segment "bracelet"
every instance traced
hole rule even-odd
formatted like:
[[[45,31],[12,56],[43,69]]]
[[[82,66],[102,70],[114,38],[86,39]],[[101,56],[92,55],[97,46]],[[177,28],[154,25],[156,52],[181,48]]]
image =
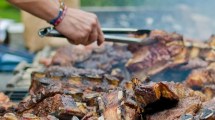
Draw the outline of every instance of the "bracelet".
[[[52,25],[56,26],[60,24],[65,16],[67,9],[67,7],[65,7],[64,12],[63,10],[61,17],[60,15],[59,19],[55,20],[57,21]]]
[[[51,20],[49,23],[55,26],[59,24],[60,23],[59,20],[60,18],[61,20],[63,15],[64,17],[66,7],[64,3],[65,2],[63,2],[60,0],[59,0],[60,6],[59,12],[57,17]]]

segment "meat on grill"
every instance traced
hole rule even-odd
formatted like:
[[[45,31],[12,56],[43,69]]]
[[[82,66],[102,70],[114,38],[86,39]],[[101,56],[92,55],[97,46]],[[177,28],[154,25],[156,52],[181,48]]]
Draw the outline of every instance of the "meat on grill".
[[[17,106],[18,105],[10,101],[10,98],[4,94],[5,93],[0,92],[0,115],[1,117],[4,113],[9,112],[14,112]]]
[[[149,75],[152,75],[157,73],[171,66],[175,66],[173,65],[178,64],[185,62],[184,56],[183,52],[184,52],[183,38],[181,35],[174,33],[170,34],[163,31],[152,31],[152,32],[149,37],[149,38],[157,41],[157,42],[149,46],[133,45],[129,45],[128,48],[133,52],[133,56],[127,63],[127,67],[130,71],[131,72],[144,72]],[[135,50],[131,48],[135,48],[137,50]]]
[[[74,66],[77,67],[92,69],[99,69],[107,71],[109,71],[114,68],[112,68],[112,67],[121,63],[125,63],[131,56],[131,54],[127,49],[126,51],[126,47],[123,46],[106,44],[102,47],[104,48],[86,47],[81,47],[80,49],[80,46],[76,47],[69,45],[58,49],[52,59],[52,65],[67,65],[69,64]]]
[[[189,75],[185,81],[185,84],[190,87],[194,89],[201,90],[206,95],[208,99],[210,99],[214,97],[215,97],[215,91],[214,93],[215,87],[215,74],[214,63],[210,63],[209,66],[197,69],[192,70],[192,71]]]
[[[205,102],[206,98],[203,94],[197,91],[194,91],[189,88],[188,88],[184,85],[183,84],[170,82],[171,83],[166,84],[171,91],[176,95],[178,96],[179,100],[177,105],[171,108],[151,114],[147,115],[147,120],[158,120],[156,119],[165,120],[180,120],[183,115],[188,114],[195,115],[201,108],[203,103]],[[165,82],[164,83],[165,85]]]
[[[174,33],[169,34],[163,31],[153,31],[148,38],[157,40],[157,42],[149,46],[133,45],[126,46],[112,45],[106,45],[100,49],[89,47],[73,47],[69,46],[58,49],[52,60],[52,64],[61,66],[53,66],[42,72],[36,72],[32,73],[32,82],[29,90],[30,96],[26,99],[19,103],[18,107],[13,110],[7,107],[0,108],[0,119],[10,119],[14,120],[19,119],[34,119],[55,120],[59,119],[66,120],[77,120],[81,119],[86,120],[92,119],[119,120],[123,119],[128,120],[144,119],[149,120],[165,120],[209,119],[207,120],[215,119],[215,106],[214,92],[215,88],[214,79],[214,65],[213,61],[215,57],[211,47],[214,47],[214,36],[212,36],[211,41],[203,44],[207,47],[197,46],[186,46],[181,35]],[[183,70],[193,70],[187,79],[185,84],[172,82],[151,82],[146,78],[144,73],[149,75],[153,75],[163,70],[175,66]],[[132,80],[125,80],[122,69],[126,69],[124,66],[127,61],[127,67],[134,75]],[[200,91],[195,91],[189,88],[194,86],[200,88],[205,94]],[[7,97],[3,96],[0,100],[8,102]],[[79,69],[74,67],[81,67],[85,69]],[[133,58],[131,54],[133,52]],[[193,62],[195,59],[195,65]],[[138,77],[142,79],[134,78]]]
[[[74,116],[85,119],[90,119],[94,118],[99,119],[124,119],[129,120],[140,119],[147,115],[158,112],[163,110],[170,109],[180,104],[180,100],[189,96],[195,96],[194,92],[190,89],[175,83],[163,82],[158,83],[143,81],[136,79],[132,79],[132,81],[124,82],[120,85],[118,80],[112,79],[114,81],[106,80],[112,78],[112,76],[105,74],[97,74],[98,77],[92,77],[91,79],[87,78],[92,76],[86,76],[87,71],[82,70],[78,69],[63,67],[56,67],[50,68],[44,73],[32,73],[32,84],[30,89],[31,93],[31,97],[26,101],[19,104],[18,110],[19,114],[23,114],[30,113],[42,117],[49,115],[54,115],[59,118],[64,119],[66,115],[70,119]],[[73,73],[77,73],[78,79],[70,78],[75,74]],[[86,73],[84,77],[82,73]],[[78,105],[82,103],[80,108]],[[92,88],[96,86],[96,88]]]
[[[56,51],[56,53],[53,57],[52,61],[52,65],[63,65],[63,66],[67,65],[71,65],[75,63],[76,62],[84,61],[84,60],[88,59],[92,52],[92,49],[86,49],[86,47],[82,46],[77,46],[67,45],[69,46],[65,46],[60,48]]]
[[[78,117],[82,117],[86,114],[87,110],[81,111],[78,107],[74,101],[71,96],[58,94],[53,94],[55,95],[50,97],[44,98],[44,99],[37,102],[36,100],[35,103],[35,105],[29,106],[24,106],[25,107],[30,107],[25,109],[27,110],[21,111],[17,111],[20,112],[25,113],[29,113],[37,115],[41,117],[44,117],[50,114],[50,113],[54,114],[58,117],[64,118],[65,119],[67,117],[72,117],[74,114],[78,116]],[[22,104],[19,104],[21,105],[17,108],[21,110],[23,108],[20,108]],[[35,101],[26,101],[29,102],[33,102]],[[24,105],[26,105],[25,103]]]
[[[118,84],[119,80],[108,82],[107,76],[110,80],[112,76],[96,71],[90,71],[66,67],[53,67],[42,73],[32,73],[32,84],[30,89],[31,95],[29,98],[19,104],[17,112],[4,114],[4,118],[11,117],[16,117],[21,119],[23,117],[39,119],[47,119],[49,118],[66,120],[69,119],[104,119],[125,119],[127,120],[142,119],[146,117],[147,120],[154,120],[159,118],[160,120],[173,119],[178,119],[182,118],[186,115],[190,115],[194,117],[199,115],[202,110],[207,112],[214,108],[206,106],[212,100],[205,102],[206,98],[201,92],[194,91],[191,89],[180,83],[168,82],[150,82],[147,80],[132,79],[131,81],[121,82],[124,84]],[[94,75],[89,76],[89,72]],[[76,78],[72,77],[76,73]],[[94,77],[96,73],[97,77]]]

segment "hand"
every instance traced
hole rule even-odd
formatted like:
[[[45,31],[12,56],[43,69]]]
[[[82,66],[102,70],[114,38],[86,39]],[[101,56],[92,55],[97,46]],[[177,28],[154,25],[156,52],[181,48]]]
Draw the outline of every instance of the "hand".
[[[76,45],[80,44],[84,45],[88,45],[94,42],[95,41],[97,41],[97,44],[100,45],[104,42],[104,36],[100,26],[100,24],[96,15],[91,13],[85,12],[84,11],[70,8],[69,7],[64,18],[62,21],[56,28],[60,33],[67,37],[67,38],[69,42]]]

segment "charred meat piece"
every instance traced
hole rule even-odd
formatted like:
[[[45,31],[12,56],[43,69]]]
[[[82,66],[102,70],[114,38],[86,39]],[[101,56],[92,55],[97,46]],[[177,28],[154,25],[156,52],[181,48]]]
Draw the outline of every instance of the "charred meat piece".
[[[64,88],[70,91],[76,92],[84,90],[85,92],[85,90],[102,89],[101,91],[105,91],[106,88],[104,86],[103,88],[101,87],[105,84],[103,76],[103,71],[97,70],[86,70],[73,68],[65,67],[51,67],[44,73],[43,74],[39,73],[32,73],[32,82],[29,90],[31,95],[34,95],[39,91],[45,88],[47,88],[53,84],[56,84],[58,81],[60,84],[62,83],[64,87],[63,86],[62,91]]]
[[[111,46],[110,45],[106,45],[105,47],[105,51],[101,52],[93,52],[93,53],[90,57],[90,58],[86,60],[75,65],[75,67],[87,68],[94,69],[100,69],[109,72],[110,75],[111,70],[115,68],[124,66],[124,65],[128,60],[128,59],[132,57],[131,53],[129,52],[125,46],[119,46],[115,45]]]
[[[130,52],[123,46],[119,46],[115,45],[114,46],[107,44],[105,45],[104,45],[102,50],[99,50],[102,48],[83,47],[77,46],[79,47],[69,46],[63,47],[58,49],[56,52],[55,56],[52,59],[52,64],[55,65],[72,65],[76,67],[83,68],[95,69],[99,69],[107,71],[111,71],[112,67],[113,67],[119,64],[124,63],[132,56]]]
[[[190,87],[194,89],[197,89],[202,90],[202,89],[204,85],[215,84],[215,69],[200,68],[202,69],[197,69],[192,71],[190,75],[189,75],[185,81],[185,85],[186,84]]]
[[[141,84],[135,87],[134,91],[135,93],[135,97],[140,107],[141,106],[143,108],[145,113],[151,113],[159,111],[165,109],[173,107],[178,103],[179,99],[177,95],[168,88],[168,86],[160,82],[161,83],[153,83],[145,84]]]
[[[46,77],[56,77],[54,76],[58,77],[56,76],[67,78],[65,77],[76,76],[74,75],[78,76],[78,75],[80,76],[88,74],[101,75],[105,73],[105,72],[99,69],[81,69],[69,66],[62,67],[60,66],[53,66],[51,67],[50,67],[45,71],[46,75]]]
[[[52,65],[71,65],[75,63],[76,62],[84,61],[84,60],[88,59],[92,52],[92,49],[87,49],[86,47],[82,46],[77,46],[67,45],[69,46],[65,46],[58,49],[52,60]]]
[[[37,102],[36,100],[36,105],[29,106],[25,106],[25,103],[20,103],[18,109],[20,110],[18,112],[22,114],[27,113],[31,113],[36,115],[42,117],[46,116],[50,114],[55,114],[55,116],[57,116],[63,119],[63,118],[70,117],[70,118],[74,115],[79,117],[83,117],[86,113],[88,111],[81,111],[78,107],[74,101],[71,96],[58,94],[56,94],[50,97],[45,98],[42,100]],[[23,109],[23,107],[27,107],[25,108],[27,109]],[[30,107],[30,108],[26,108],[28,107]],[[31,101],[26,101],[29,102]],[[30,102],[29,104],[31,104]],[[23,111],[20,111],[21,110]]]
[[[122,91],[114,91],[108,94],[104,94],[103,98],[102,96],[102,100],[104,103],[104,108],[103,113],[104,115],[104,119],[110,120],[115,119],[121,119],[120,101],[121,103],[123,96],[123,95]]]
[[[132,50],[133,52],[133,57],[128,61],[126,65],[130,72],[139,72],[141,71],[151,75],[155,74],[171,66],[175,66],[174,65],[186,62],[185,55],[184,51],[183,38],[182,36],[175,33],[169,34],[163,31],[153,31],[149,37],[149,38],[157,40],[158,42],[153,44],[149,46],[136,46],[134,47],[139,49],[137,50]]]
[[[178,120],[183,119],[181,118],[185,116],[183,115],[188,115],[192,117],[201,109],[203,103],[205,102],[206,98],[203,94],[197,91],[193,91],[193,90],[180,83],[168,82],[163,82],[163,84],[167,85],[170,91],[171,91],[176,95],[177,95],[179,99],[178,104],[177,103],[174,107],[166,109],[162,111],[157,112],[152,114],[147,114],[146,116],[147,120],[158,120],[156,119],[165,120]]]
[[[122,120],[120,119],[128,120],[132,120],[139,119],[141,115],[141,112],[138,107],[136,103],[132,103],[126,100],[126,96],[124,94],[122,90],[114,90],[116,91],[112,91],[109,93],[105,93],[101,98],[97,98],[99,99],[99,106],[101,112],[102,110],[101,114],[105,120]]]
[[[177,105],[175,107],[165,110],[149,115],[147,115],[147,120],[159,120],[157,119],[162,120],[180,120],[182,115],[187,114],[185,113],[189,114],[193,114],[193,115],[200,109],[202,104],[200,99],[197,97],[186,97],[188,98],[181,99]]]

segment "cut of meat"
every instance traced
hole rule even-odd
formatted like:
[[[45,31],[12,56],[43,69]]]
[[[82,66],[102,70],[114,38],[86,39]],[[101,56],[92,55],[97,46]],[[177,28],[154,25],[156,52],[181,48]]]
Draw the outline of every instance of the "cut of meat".
[[[74,101],[71,96],[58,94],[56,94],[53,96],[45,98],[43,100],[36,102],[38,101],[35,101],[35,105],[30,105],[31,99],[30,101],[26,101],[26,104],[27,102],[29,106],[25,106],[27,105],[24,103],[19,104],[18,110],[19,110],[18,112],[23,114],[26,113],[31,113],[41,117],[44,117],[50,114],[52,114],[56,115],[56,116],[61,118],[68,117],[72,118],[73,115],[80,117],[83,117],[87,112],[87,110],[83,111],[80,109],[78,107]],[[25,107],[25,109],[22,108]]]
[[[176,105],[179,100],[178,96],[168,88],[168,86],[160,82],[161,83],[151,83],[147,85],[140,85],[135,87],[134,91],[135,93],[135,97],[140,107],[141,105],[144,109],[145,113],[150,113],[158,111],[165,109],[170,108]]]
[[[152,39],[157,40],[157,43],[155,43],[149,46],[133,46],[138,50],[131,50],[133,53],[133,57],[128,61],[126,66],[130,71],[131,72],[144,72],[149,75],[152,75],[157,73],[169,67],[171,67],[178,64],[186,62],[186,57],[184,51],[183,37],[175,33],[169,34],[163,31],[154,31],[150,34],[149,38]],[[127,47],[131,49],[133,45],[131,45]]]
[[[60,48],[56,51],[56,53],[52,59],[52,64],[55,65],[72,65],[76,67],[86,68],[91,69],[99,69],[109,72],[107,71],[111,71],[112,67],[116,66],[119,64],[125,64],[126,61],[132,56],[130,52],[128,50],[127,51],[125,46],[122,46],[105,44],[102,50],[99,50],[102,48],[83,47],[77,46],[79,47],[75,47],[71,45]]]
[[[102,111],[101,115],[103,116],[105,120],[119,120],[123,119],[128,120],[133,120],[140,119],[141,115],[141,113],[140,109],[137,105],[135,101],[133,101],[133,103],[128,101],[127,96],[126,97],[122,90],[116,90],[114,91],[110,91],[110,93],[105,93],[101,98],[97,98],[99,99],[101,103],[100,104],[100,110]]]
[[[189,87],[193,88],[197,88],[201,90],[204,85],[215,84],[215,71],[214,69],[200,68],[202,69],[197,69],[192,71],[192,72],[185,81],[185,82]]]
[[[185,114],[187,113],[194,114],[200,109],[202,104],[200,99],[197,97],[189,97],[187,98],[181,99],[178,104],[178,105],[170,109],[166,110],[150,115],[147,116],[147,120],[159,120],[157,119],[162,120],[180,120],[180,117]]]
[[[92,52],[92,49],[86,49],[86,47],[82,46],[77,46],[67,45],[69,46],[62,47],[57,50],[55,55],[54,56],[52,60],[52,65],[71,65],[75,63],[76,62],[84,61],[84,60],[88,59]]]

